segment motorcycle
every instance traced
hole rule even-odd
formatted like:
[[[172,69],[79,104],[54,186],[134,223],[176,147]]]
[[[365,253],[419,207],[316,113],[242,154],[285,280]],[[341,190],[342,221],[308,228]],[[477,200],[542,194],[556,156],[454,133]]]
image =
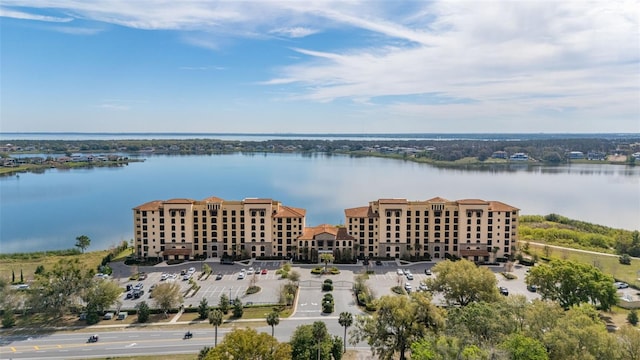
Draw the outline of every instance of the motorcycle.
[[[89,337],[88,342],[89,343],[99,342],[98,341],[98,335],[93,335]]]
[[[189,339],[193,337],[193,334],[189,331],[184,334],[184,338],[182,339]]]

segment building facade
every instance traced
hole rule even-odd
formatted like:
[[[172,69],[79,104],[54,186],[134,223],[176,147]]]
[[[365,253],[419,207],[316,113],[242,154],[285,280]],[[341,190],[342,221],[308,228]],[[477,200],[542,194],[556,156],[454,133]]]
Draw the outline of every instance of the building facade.
[[[135,252],[137,256],[147,258],[153,257],[168,260],[239,256],[248,257],[291,257],[298,236],[302,235],[305,226],[305,210],[286,206],[275,200],[250,198],[239,201],[227,201],[214,196],[200,201],[188,199],[172,199],[164,201],[152,201],[133,208],[135,244]]]
[[[430,258],[437,259],[455,256],[477,262],[492,262],[499,258],[509,257],[514,253],[518,234],[519,209],[501,202],[470,199],[452,201],[438,197],[423,201],[409,201],[405,199],[381,199],[369,202],[368,206],[345,209],[345,226],[322,225],[306,228],[306,210],[287,206],[275,200],[250,198],[239,201],[228,201],[213,196],[204,200],[176,199],[149,202],[134,208],[135,253],[139,257],[169,260],[217,257],[263,257],[296,258],[317,261],[321,253],[330,253],[344,260],[348,258]]]
[[[470,199],[451,201],[438,197],[425,201],[409,201],[405,199],[381,199],[370,202],[368,206],[346,209],[345,213],[347,233],[357,239],[358,247],[356,255],[360,257],[379,258],[405,258],[416,257],[421,258],[430,257],[436,259],[452,255],[478,262],[487,262],[510,256],[514,252],[518,234],[518,223],[519,209],[497,201],[487,201],[476,199]]]

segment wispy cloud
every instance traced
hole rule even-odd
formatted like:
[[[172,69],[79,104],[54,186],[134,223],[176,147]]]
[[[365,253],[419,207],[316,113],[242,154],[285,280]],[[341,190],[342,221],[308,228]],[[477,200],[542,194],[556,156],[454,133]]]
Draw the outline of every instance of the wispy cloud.
[[[98,28],[75,27],[63,26],[58,26],[50,28],[55,31],[68,34],[77,35],[94,35],[104,31],[104,29]]]
[[[219,71],[226,70],[226,68],[225,67],[217,66],[183,66],[179,67],[180,70],[195,71],[202,71],[215,70]]]
[[[27,20],[41,21],[48,22],[59,22],[57,23],[71,22],[74,18],[66,17],[59,17],[49,16],[18,11],[0,7],[0,17],[4,17],[20,19]]]
[[[109,110],[114,111],[125,111],[130,110],[131,107],[127,105],[114,103],[102,103],[104,104],[99,104],[97,107],[101,109]]]
[[[271,35],[272,34],[289,37],[290,38],[301,38],[315,34],[320,31],[303,27],[299,27],[281,28],[275,29],[270,31]]]

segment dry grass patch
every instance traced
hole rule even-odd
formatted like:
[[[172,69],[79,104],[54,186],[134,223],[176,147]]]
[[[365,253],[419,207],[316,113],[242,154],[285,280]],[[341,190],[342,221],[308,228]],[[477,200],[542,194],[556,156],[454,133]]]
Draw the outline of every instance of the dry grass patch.
[[[44,266],[45,270],[50,270],[57,263],[61,260],[68,262],[72,261],[77,258],[81,263],[90,269],[96,269],[100,265],[102,260],[109,252],[109,250],[104,250],[100,251],[95,251],[82,254],[72,255],[55,255],[44,253],[21,254],[18,256],[7,255],[0,258],[0,277],[10,282],[12,279],[12,272],[15,272],[16,281],[19,281],[21,269],[23,274],[25,283],[34,280],[36,268],[40,265]],[[70,239],[71,246],[75,243],[75,239]]]

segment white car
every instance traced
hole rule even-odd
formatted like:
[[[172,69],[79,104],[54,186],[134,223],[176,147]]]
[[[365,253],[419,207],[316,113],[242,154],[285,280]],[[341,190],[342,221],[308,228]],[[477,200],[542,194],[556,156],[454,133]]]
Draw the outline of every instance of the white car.
[[[615,282],[614,285],[617,289],[624,289],[629,287],[629,285],[627,283],[623,282]]]
[[[245,278],[245,273],[246,272],[242,271],[238,274],[238,278],[237,279],[241,280]]]
[[[423,284],[425,283],[420,283],[419,287],[418,288],[419,291],[427,291],[429,290],[427,286],[428,285]]]
[[[169,278],[169,274],[165,273],[162,273],[160,279],[162,281],[167,280]]]
[[[411,292],[412,288],[411,284],[410,283],[406,283],[404,286],[405,290],[409,293]]]
[[[255,268],[251,267],[248,269],[246,274],[248,275],[252,275],[254,273],[254,269]]]
[[[397,275],[404,275],[404,271],[403,270],[398,268],[397,271]]]
[[[190,267],[188,270],[188,274],[194,274],[196,271],[197,270],[193,267]]]

